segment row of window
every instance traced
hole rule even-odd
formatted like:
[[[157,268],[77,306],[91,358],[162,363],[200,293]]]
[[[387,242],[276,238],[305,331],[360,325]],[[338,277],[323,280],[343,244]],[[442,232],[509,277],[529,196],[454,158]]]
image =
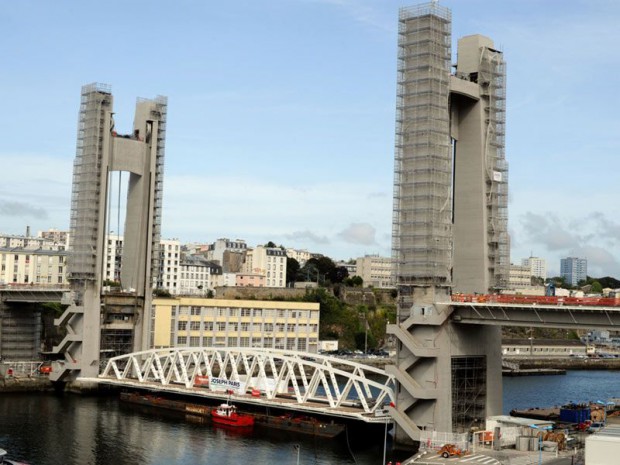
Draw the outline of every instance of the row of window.
[[[221,336],[213,337],[209,336],[203,337],[192,336],[188,337],[184,336],[180,336],[176,338],[176,344],[173,339],[171,345],[179,347],[187,346],[190,347],[214,347],[272,348],[284,350],[291,350],[306,351],[309,345],[315,345],[317,342],[316,338],[281,338],[239,337],[227,337]]]
[[[279,333],[292,332],[297,329],[301,330],[305,329],[310,332],[316,332],[318,328],[317,324],[307,324],[300,325],[296,324],[276,323],[260,323],[238,322],[189,321],[177,321],[177,327],[178,331],[185,331],[189,329],[191,331],[214,331],[223,332],[227,331],[236,332],[240,330],[243,332],[263,332],[270,333],[275,331]]]
[[[310,318],[312,313],[308,310],[280,309],[246,308],[212,307],[188,306],[178,306],[178,316],[190,315],[195,316],[239,317],[254,317],[277,318]],[[177,313],[176,308],[173,307],[172,312],[173,317]]]
[[[52,284],[53,280],[53,276],[36,276],[34,282],[38,284],[45,283]],[[13,283],[19,283],[19,278],[17,274],[14,274],[12,280]],[[28,275],[25,275],[22,282],[26,284],[31,282]],[[57,276],[57,284],[63,284],[63,276]]]

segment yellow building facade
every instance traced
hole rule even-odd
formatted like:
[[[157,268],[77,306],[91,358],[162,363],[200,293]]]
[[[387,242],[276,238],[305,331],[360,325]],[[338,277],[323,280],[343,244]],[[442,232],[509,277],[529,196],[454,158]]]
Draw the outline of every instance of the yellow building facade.
[[[178,298],[154,298],[151,325],[151,348],[185,347],[222,347],[269,348],[317,353],[319,326],[319,303],[279,301],[235,300],[180,297]]]

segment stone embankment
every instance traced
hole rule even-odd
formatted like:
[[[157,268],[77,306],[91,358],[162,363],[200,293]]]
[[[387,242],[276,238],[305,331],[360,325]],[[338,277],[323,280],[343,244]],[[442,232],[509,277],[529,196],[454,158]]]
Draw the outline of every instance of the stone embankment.
[[[15,377],[11,376],[9,377],[0,377],[0,392],[6,393],[13,392],[54,392],[54,386],[47,376],[33,376]]]
[[[533,358],[521,359],[511,358],[506,360],[518,364],[520,369],[539,369],[544,368],[553,369],[576,370],[620,370],[620,358],[570,358],[553,358],[537,359]]]

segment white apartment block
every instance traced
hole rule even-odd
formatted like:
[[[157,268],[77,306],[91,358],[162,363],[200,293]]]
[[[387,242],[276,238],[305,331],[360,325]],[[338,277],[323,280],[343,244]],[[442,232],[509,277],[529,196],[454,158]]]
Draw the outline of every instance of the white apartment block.
[[[17,248],[0,248],[0,284],[17,284],[48,285],[63,285],[67,283],[66,273],[67,269],[66,264],[67,252],[63,250],[52,250]]]
[[[181,258],[179,269],[179,277],[178,286],[174,294],[183,295],[207,295],[208,292],[214,290],[219,281],[218,279],[222,274],[222,269],[220,265],[208,260],[204,256],[198,255],[187,255]]]
[[[286,252],[280,248],[274,248],[261,246],[257,246],[246,253],[246,260],[244,266],[244,272],[247,274],[255,274],[265,276],[265,287],[286,287],[287,257]]]
[[[286,253],[287,257],[295,259],[300,265],[302,268],[308,260],[312,258],[312,254],[306,250],[302,250],[287,248]]]
[[[547,278],[547,269],[546,260],[542,258],[536,257],[532,257],[521,259],[521,265],[529,268],[531,276],[539,277],[545,279]]]
[[[529,266],[522,266],[511,264],[509,269],[509,273],[508,288],[512,290],[517,290],[532,287],[531,282],[531,271]]]
[[[394,287],[392,275],[392,259],[387,257],[381,257],[378,255],[364,255],[366,256],[357,258],[356,263],[356,275],[362,278],[364,287],[389,288]]]
[[[286,349],[313,353],[317,353],[320,312],[318,303],[272,301],[211,299],[179,297],[181,298],[154,299],[152,313],[154,319],[150,341],[150,348],[187,347],[241,347]]]
[[[157,283],[157,288],[164,289],[173,294],[178,294],[180,270],[181,250],[180,241],[177,239],[160,239],[160,268]]]
[[[116,282],[120,282],[122,248],[123,244],[123,236],[108,234],[106,241],[107,241],[104,272],[104,280],[107,280]]]

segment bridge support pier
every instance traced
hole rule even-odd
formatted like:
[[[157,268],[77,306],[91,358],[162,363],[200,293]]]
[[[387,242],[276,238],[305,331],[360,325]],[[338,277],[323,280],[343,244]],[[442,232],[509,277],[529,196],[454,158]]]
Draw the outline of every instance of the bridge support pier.
[[[413,304],[409,310],[399,309],[398,323],[388,326],[387,332],[398,339],[396,364],[386,367],[386,372],[394,376],[398,382],[396,407],[391,413],[397,424],[395,439],[398,444],[408,444],[419,439],[421,430],[466,432],[473,426],[482,424],[486,416],[500,414],[502,397],[501,380],[501,331],[499,327],[476,325],[460,325],[451,321],[452,306],[432,303],[442,296],[420,288],[413,291]]]

